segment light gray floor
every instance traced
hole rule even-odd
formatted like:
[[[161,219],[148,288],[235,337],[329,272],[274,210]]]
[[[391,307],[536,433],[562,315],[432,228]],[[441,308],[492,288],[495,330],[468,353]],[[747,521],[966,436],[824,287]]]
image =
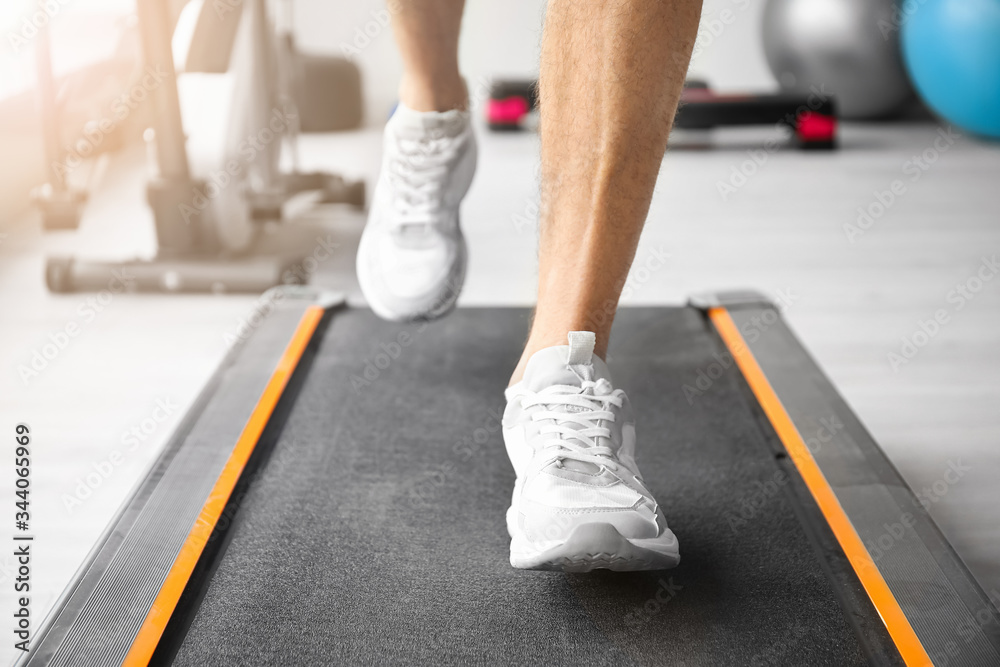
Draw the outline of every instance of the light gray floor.
[[[960,138],[912,181],[906,163],[914,156],[935,151],[936,125],[850,126],[844,129],[844,149],[836,153],[752,152],[763,136],[755,133],[677,136],[666,158],[634,270],[630,304],[682,303],[690,292],[744,286],[790,295],[787,318],[914,488],[931,490],[931,512],[985,587],[1000,590],[1000,493],[995,482],[1000,465],[1000,279],[984,280],[978,293],[959,310],[948,294],[1000,251],[1000,148]],[[41,284],[44,252],[74,250],[97,257],[152,251],[153,238],[142,202],[142,156],[134,152],[114,159],[78,233],[42,236],[32,215],[7,227],[0,241],[0,369],[0,410],[4,432],[12,435],[15,422],[27,422],[34,430],[32,517],[36,536],[33,613],[40,620],[223,355],[227,340],[254,301],[248,296],[115,296],[90,320],[87,295],[49,295]],[[463,213],[472,256],[463,305],[530,304],[534,290],[537,139],[534,135],[489,135],[481,131],[481,162]],[[378,167],[380,132],[367,130],[346,134],[303,138],[303,166],[333,168],[372,180]],[[326,210],[300,223],[306,235],[333,233],[341,247],[321,268],[316,281],[347,291],[358,302],[352,256],[364,217],[340,210]],[[898,178],[907,188],[868,231],[851,243],[843,229]],[[18,369],[71,322],[81,329],[38,376],[23,382]],[[909,362],[894,371],[887,358],[941,309],[949,318]],[[0,556],[0,606],[11,609],[11,556]],[[742,166],[749,172],[756,156],[757,167],[740,187],[723,199],[718,186]],[[132,450],[123,439],[128,430],[145,426],[150,433]],[[2,487],[12,491],[12,462],[2,460]],[[87,476],[93,487],[79,505],[67,508],[66,499],[88,491]],[[176,407],[158,423],[157,401]],[[945,481],[950,465],[963,470],[955,483]],[[115,449],[123,454],[116,466],[107,463]],[[653,260],[658,254],[670,255],[665,264]],[[4,643],[0,659],[13,655]]]

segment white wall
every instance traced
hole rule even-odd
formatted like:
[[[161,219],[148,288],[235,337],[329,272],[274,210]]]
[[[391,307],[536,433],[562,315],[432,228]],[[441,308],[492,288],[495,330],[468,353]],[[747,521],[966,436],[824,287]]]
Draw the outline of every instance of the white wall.
[[[401,65],[394,46],[390,28],[384,24],[389,14],[384,0],[297,0],[295,7],[295,26],[301,48],[312,51],[339,53],[346,49],[357,49],[356,60],[362,68],[366,91],[367,121],[372,124],[381,124],[394,102]],[[545,2],[541,0],[467,0],[460,54],[462,68],[475,95],[477,83],[498,76],[533,77],[536,73]],[[689,75],[708,79],[718,90],[768,90],[776,85],[767,67],[760,42],[760,20],[764,0],[705,0],[703,18]]]
[[[764,0],[705,0],[699,34],[688,76],[707,79],[716,89],[724,91],[769,91],[777,88],[777,84],[766,63],[761,38],[761,25]]]

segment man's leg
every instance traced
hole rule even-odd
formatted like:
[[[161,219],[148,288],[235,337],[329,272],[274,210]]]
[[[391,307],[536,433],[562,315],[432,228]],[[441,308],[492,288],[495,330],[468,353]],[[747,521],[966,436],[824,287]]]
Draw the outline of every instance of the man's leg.
[[[543,39],[540,85],[542,188],[538,303],[528,343],[507,391],[502,433],[517,478],[506,523],[511,536],[510,561],[515,568],[574,571],[665,569],[679,564],[679,544],[656,500],[643,482],[635,460],[635,418],[625,391],[615,386],[604,360],[613,316],[644,224],[696,34],[701,0],[549,0]]]
[[[596,354],[604,359],[614,313],[632,261],[648,209],[695,40],[702,0],[549,0],[543,35],[539,89],[542,172],[538,301],[527,346],[510,383],[520,381],[529,357],[542,348],[565,344],[568,331],[585,330],[596,332]]]
[[[467,110],[467,91],[458,66],[458,42],[464,0],[392,0],[393,28],[404,64],[399,105],[385,128],[381,172],[373,194],[369,217],[358,251],[357,271],[360,288],[373,311],[387,319],[401,321],[434,319],[443,316],[454,307],[465,279],[468,249],[460,225],[460,205],[473,180],[477,157],[476,141]]]
[[[467,105],[467,92],[458,67],[458,43],[465,0],[394,0],[397,10],[392,23],[396,42],[404,63],[404,72],[400,87],[400,102],[417,111],[447,111],[453,109],[465,109]]]

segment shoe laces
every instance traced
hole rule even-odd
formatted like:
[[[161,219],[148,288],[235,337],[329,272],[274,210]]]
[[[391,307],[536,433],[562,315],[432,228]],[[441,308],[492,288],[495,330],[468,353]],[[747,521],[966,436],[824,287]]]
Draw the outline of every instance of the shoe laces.
[[[464,144],[459,138],[446,136],[439,129],[417,139],[397,137],[395,150],[387,165],[386,179],[393,191],[394,210],[393,225],[398,228],[417,225],[431,225],[440,219],[436,214],[441,208],[444,185],[448,179],[450,167]]]
[[[531,420],[539,424],[539,433],[548,436],[541,444],[541,450],[547,450],[547,461],[568,459],[607,467],[616,471],[618,467],[615,449],[601,443],[601,438],[606,442],[611,442],[611,429],[605,424],[615,422],[615,414],[611,408],[623,406],[624,393],[621,389],[613,390],[609,380],[602,378],[596,381],[584,380],[580,386],[564,385],[552,385],[538,392],[530,393],[522,399],[522,406],[527,409],[536,406],[543,408],[531,412]]]

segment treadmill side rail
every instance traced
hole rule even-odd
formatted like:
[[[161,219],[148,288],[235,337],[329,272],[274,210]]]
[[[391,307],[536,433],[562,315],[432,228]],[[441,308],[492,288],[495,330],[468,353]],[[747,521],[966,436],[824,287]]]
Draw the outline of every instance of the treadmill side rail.
[[[315,343],[322,326],[314,326],[298,350],[290,345],[311,313],[327,321],[331,312],[344,302],[342,295],[293,286],[275,287],[262,295],[252,311],[260,316],[250,333],[238,339],[149,470],[119,511],[35,636],[31,651],[18,661],[18,665],[76,665],[98,667],[125,664],[140,632],[151,633],[149,617],[161,631],[174,609],[164,597],[165,581],[184,573],[177,571],[185,549],[197,561],[202,549],[212,542],[218,511],[227,504],[231,490],[220,489],[217,483],[227,467],[242,467],[235,455],[242,439],[253,449],[264,436],[276,437],[281,419],[265,420],[259,431],[249,434],[258,405],[277,389],[275,400],[284,400],[284,388],[301,365],[306,347]],[[275,388],[274,379],[280,375],[284,385]],[[182,590],[188,579],[178,580]],[[192,543],[191,536],[203,538]]]
[[[980,587],[919,500],[774,307],[762,295],[746,292],[728,292],[700,297],[691,303],[705,312],[742,373],[750,391],[784,448],[774,456],[790,459],[840,545],[906,664],[1000,665],[1000,615],[994,601]],[[842,602],[850,606],[849,596],[842,596]],[[884,548],[887,535],[893,544]]]

